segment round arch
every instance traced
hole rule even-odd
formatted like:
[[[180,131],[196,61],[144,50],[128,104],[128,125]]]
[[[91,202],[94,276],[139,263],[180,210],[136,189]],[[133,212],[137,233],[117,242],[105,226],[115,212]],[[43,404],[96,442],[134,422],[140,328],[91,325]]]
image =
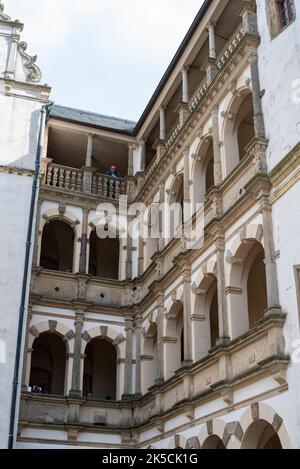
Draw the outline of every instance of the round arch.
[[[220,140],[225,143],[222,148],[222,153],[223,165],[225,172],[224,176],[226,177],[232,172],[244,155],[244,149],[254,137],[253,105],[252,100],[252,91],[249,85],[245,83],[237,89],[236,89],[231,98],[226,109],[222,110],[223,121],[220,134]]]
[[[186,447],[187,441],[186,437],[185,437],[182,435],[176,434],[171,438],[169,442],[168,449],[183,449]]]
[[[66,348],[66,355],[65,378],[65,387],[64,391],[67,396],[71,388],[72,380],[72,373],[73,361],[70,357],[74,352],[74,343],[75,333],[73,329],[70,329],[64,324],[54,320],[50,320],[41,322],[40,322],[31,326],[29,330],[28,341],[28,345],[26,359],[24,360],[25,374],[25,383],[27,387],[29,386],[31,365],[33,346],[34,341],[42,334],[45,333],[56,334],[62,339],[65,344]]]
[[[110,222],[108,223],[102,218],[97,217],[88,223],[87,242],[86,268],[89,273],[94,276],[120,280],[125,278],[126,253],[123,248],[126,246],[126,237],[122,238],[118,229],[115,224]],[[106,237],[103,236],[107,233]]]
[[[258,321],[263,318],[265,312],[268,306],[265,263],[264,262],[265,255],[263,245],[261,241],[262,229],[258,227],[255,230],[253,226],[247,233],[242,233],[247,236],[241,236],[240,239],[236,239],[231,248],[226,254],[226,259],[229,266],[228,273],[228,282],[229,286],[228,290],[229,306],[229,321],[231,329],[231,337],[235,338],[243,334],[255,326]],[[236,320],[238,314],[239,321]]]
[[[105,340],[111,343],[116,349],[116,359],[117,363],[116,370],[116,400],[120,400],[124,390],[124,383],[125,361],[126,340],[123,335],[110,328],[106,326],[102,326],[89,329],[85,330],[82,335],[82,343],[81,352],[84,356],[86,349],[87,345],[94,339],[100,339]]]
[[[203,446],[208,446],[212,444],[214,442],[223,442],[224,433],[226,428],[226,425],[224,421],[220,419],[216,419],[218,420],[211,421],[206,423],[198,435],[199,442],[201,447],[201,449],[205,449]],[[212,440],[211,437],[215,437]],[[206,449],[212,449],[207,447]]]
[[[165,342],[165,373],[166,379],[170,378],[177,370],[181,368],[182,362],[184,359],[184,352],[183,348],[184,330],[183,303],[179,300],[175,300],[172,305],[169,311],[166,315],[165,332],[166,341]]]
[[[147,319],[147,323],[143,331],[143,340],[142,344],[141,365],[142,392],[144,395],[153,384],[154,386],[157,375],[157,326],[156,322],[151,322]]]
[[[195,155],[194,161],[192,167],[193,194],[193,201],[194,207],[200,203],[204,203],[206,194],[214,185],[214,158],[213,141],[212,134],[210,133],[201,137],[200,142],[196,150]]]
[[[60,221],[65,223],[73,229],[74,233],[73,263],[72,272],[75,273],[79,271],[79,265],[80,243],[81,233],[82,227],[81,222],[77,216],[69,210],[65,210],[61,212],[58,207],[43,211],[40,218],[38,234],[37,247],[37,265],[39,268],[41,258],[42,238],[44,230],[45,225],[54,221]]]
[[[245,411],[241,418],[240,423],[244,435],[242,440],[241,447],[242,449],[251,448],[254,446],[260,446],[262,447],[274,444],[280,444],[282,449],[292,449],[292,443],[282,418],[270,405],[261,402],[254,404]]]

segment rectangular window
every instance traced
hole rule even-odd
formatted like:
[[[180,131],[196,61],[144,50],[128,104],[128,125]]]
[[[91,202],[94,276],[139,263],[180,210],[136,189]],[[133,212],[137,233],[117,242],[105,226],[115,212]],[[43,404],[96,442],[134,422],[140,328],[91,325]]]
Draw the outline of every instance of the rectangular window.
[[[283,28],[285,27],[295,19],[295,9],[294,0],[283,0],[279,2],[279,8],[281,27]]]

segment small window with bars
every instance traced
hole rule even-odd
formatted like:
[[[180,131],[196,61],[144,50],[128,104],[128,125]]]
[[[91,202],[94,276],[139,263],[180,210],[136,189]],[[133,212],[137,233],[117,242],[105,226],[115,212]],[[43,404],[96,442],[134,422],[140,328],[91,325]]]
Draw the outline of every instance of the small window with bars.
[[[290,24],[295,18],[296,15],[295,8],[294,0],[282,0],[278,2],[278,4],[281,27],[284,28]]]

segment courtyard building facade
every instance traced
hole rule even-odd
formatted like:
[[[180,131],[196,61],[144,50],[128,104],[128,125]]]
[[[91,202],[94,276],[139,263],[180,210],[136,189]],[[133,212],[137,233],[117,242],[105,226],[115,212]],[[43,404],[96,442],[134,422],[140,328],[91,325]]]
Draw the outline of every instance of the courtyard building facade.
[[[41,84],[41,72],[20,38],[23,25],[7,16],[0,0],[0,174],[1,208],[5,222],[1,235],[1,278],[9,280],[0,284],[2,326],[5,331],[6,363],[0,364],[7,387],[0,390],[1,447],[5,447],[10,432],[16,448],[106,448],[277,449],[300,448],[300,326],[299,322],[300,276],[300,180],[300,96],[299,71],[300,23],[295,1],[259,0],[205,0],[172,62],[138,122],[81,111],[49,103],[50,87]],[[13,377],[18,339],[17,330],[22,294],[25,298],[20,349],[19,386],[16,398],[16,419],[13,423],[6,397],[13,391]],[[38,160],[38,176],[32,221],[29,211]],[[30,258],[25,291],[22,268],[27,251]],[[161,207],[179,207],[179,213],[167,217]],[[28,224],[32,247],[26,248],[26,231]],[[119,174],[113,176],[107,171],[115,165]],[[197,233],[192,242],[188,239],[191,231]],[[127,227],[138,227],[133,235]],[[181,231],[182,219],[187,230]]]

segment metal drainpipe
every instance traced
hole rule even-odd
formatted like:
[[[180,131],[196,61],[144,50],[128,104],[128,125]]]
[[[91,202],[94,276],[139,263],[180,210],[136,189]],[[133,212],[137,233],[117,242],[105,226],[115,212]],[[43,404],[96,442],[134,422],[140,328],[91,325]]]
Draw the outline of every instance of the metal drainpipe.
[[[47,104],[42,106],[39,130],[39,137],[35,163],[35,170],[32,188],[32,192],[29,217],[26,246],[22,288],[21,301],[19,311],[19,315],[17,341],[13,383],[12,399],[10,417],[10,422],[8,444],[8,449],[13,449],[14,445],[15,422],[16,418],[16,409],[18,393],[20,373],[21,349],[23,334],[23,327],[26,304],[28,280],[29,274],[29,265],[31,252],[33,221],[36,203],[36,197],[37,193],[40,168],[41,149],[43,144],[46,119],[49,108],[52,104],[52,101]]]

